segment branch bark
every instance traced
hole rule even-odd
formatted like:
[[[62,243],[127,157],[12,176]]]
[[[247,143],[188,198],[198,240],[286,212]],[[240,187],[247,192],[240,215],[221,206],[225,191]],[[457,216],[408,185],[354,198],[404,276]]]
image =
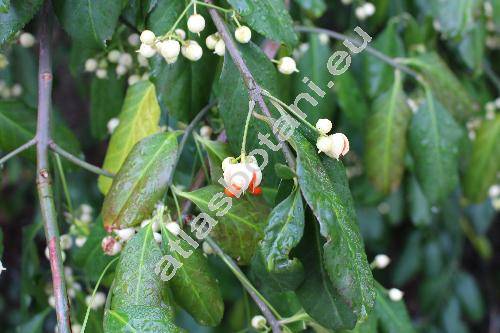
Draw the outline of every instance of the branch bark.
[[[36,177],[41,213],[44,225],[46,239],[49,252],[49,257],[52,275],[53,290],[55,299],[55,307],[59,332],[62,333],[70,333],[71,329],[69,304],[67,296],[62,259],[56,213],[52,190],[52,183],[50,175],[50,168],[48,158],[48,147],[50,140],[50,117],[52,82],[51,57],[50,50],[50,39],[51,33],[48,20],[51,10],[51,3],[47,0],[44,4],[40,17],[39,34],[38,38],[39,42],[39,62],[38,85],[38,113],[36,139],[37,143],[36,147],[37,153],[37,175]]]
[[[11,158],[21,153],[35,145],[37,142],[36,138],[34,138],[22,145],[17,148],[4,156],[5,157],[0,158],[0,169],[4,163]]]

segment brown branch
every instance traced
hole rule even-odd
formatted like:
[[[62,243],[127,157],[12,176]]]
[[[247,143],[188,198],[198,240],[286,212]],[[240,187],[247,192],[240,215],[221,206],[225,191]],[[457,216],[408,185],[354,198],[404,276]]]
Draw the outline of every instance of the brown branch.
[[[50,140],[50,117],[52,82],[51,57],[50,50],[50,38],[51,34],[48,20],[51,10],[51,5],[49,0],[45,2],[39,18],[40,22],[38,39],[39,41],[39,62],[38,85],[38,113],[36,139],[37,141],[37,184],[41,213],[44,225],[46,239],[49,251],[49,257],[52,275],[52,279],[55,302],[55,307],[58,325],[58,331],[61,333],[70,333],[71,329],[69,304],[67,296],[62,259],[56,213],[52,190],[52,183],[49,171],[48,152],[48,147]]]

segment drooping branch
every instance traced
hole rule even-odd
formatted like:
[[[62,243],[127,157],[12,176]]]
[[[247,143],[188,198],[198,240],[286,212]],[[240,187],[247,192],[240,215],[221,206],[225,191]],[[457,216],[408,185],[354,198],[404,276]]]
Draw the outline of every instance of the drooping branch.
[[[266,116],[271,117],[271,114],[263,98],[261,88],[257,83],[237,48],[235,43],[222,18],[216,9],[209,8],[208,11],[219,33],[225,44],[226,49],[228,52],[243,79],[245,85],[248,91],[250,99],[255,102]],[[283,143],[282,148],[287,163],[290,168],[295,169],[295,159],[290,149],[286,143]],[[212,0],[205,0],[206,3],[212,4]],[[276,135],[275,135],[278,141],[282,141]]]
[[[37,142],[36,138],[34,138],[29,141],[12,151],[0,159],[0,168],[6,161],[15,156],[21,153],[35,145]]]
[[[52,76],[50,46],[50,40],[51,34],[48,20],[50,15],[51,9],[50,1],[45,1],[40,17],[39,36],[39,62],[38,85],[38,113],[36,139],[37,143],[36,147],[37,153],[37,175],[36,177],[41,213],[44,225],[46,239],[49,252],[49,257],[52,275],[53,290],[55,299],[55,307],[58,325],[58,331],[61,333],[71,333],[70,312],[65,282],[56,213],[52,190],[52,182],[50,174],[48,155],[48,151],[50,139],[50,117],[52,85]]]

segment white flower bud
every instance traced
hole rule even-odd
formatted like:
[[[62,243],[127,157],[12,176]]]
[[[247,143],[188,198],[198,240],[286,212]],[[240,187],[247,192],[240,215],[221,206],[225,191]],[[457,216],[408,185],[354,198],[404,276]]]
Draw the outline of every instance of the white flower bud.
[[[364,6],[360,6],[355,9],[355,15],[358,19],[362,21],[366,19],[367,17],[366,11]]]
[[[55,308],[55,298],[52,294],[48,299],[48,302],[49,306],[52,306],[50,307]]]
[[[23,90],[22,86],[19,84],[15,84],[12,86],[11,93],[13,97],[18,97],[22,94]]]
[[[187,22],[188,30],[192,32],[193,33],[198,33],[204,30],[205,26],[205,20],[203,16],[199,14],[194,14],[189,17]]]
[[[68,288],[67,291],[68,296],[72,299],[74,299],[76,297],[76,293],[74,289],[72,288]]]
[[[213,34],[212,34],[208,36],[207,36],[205,41],[206,45],[209,50],[214,50],[217,43],[220,38],[217,33]]]
[[[145,220],[141,222],[140,227],[140,228],[144,228],[145,227],[151,223],[151,220],[147,219],[149,220]]]
[[[86,296],[85,301],[86,305],[90,307],[91,309],[96,310],[103,306],[105,304],[106,300],[106,296],[107,295],[102,292],[96,292],[93,299],[91,295]]]
[[[130,86],[140,81],[141,80],[139,76],[134,74],[134,75],[129,76],[128,81],[127,81],[129,86]]]
[[[80,248],[83,247],[87,240],[87,237],[83,236],[78,236],[75,240],[75,245]]]
[[[331,141],[331,148],[327,154],[329,156],[333,158],[338,159],[342,156],[344,156],[348,153],[349,149],[349,142],[347,138],[344,134],[340,133],[336,133],[334,134],[329,136],[329,137]]]
[[[374,5],[372,3],[368,2],[366,3],[365,3],[363,7],[364,7],[364,11],[367,17],[369,17],[373,15],[375,13],[376,9]]]
[[[181,40],[185,40],[186,38],[186,33],[183,29],[177,28],[179,29],[175,29],[175,33]]]
[[[119,59],[121,54],[120,51],[116,50],[111,50],[108,54],[107,59],[112,63],[117,63]]]
[[[383,269],[385,268],[390,264],[391,260],[387,255],[383,254],[378,254],[380,255],[376,255],[374,259],[373,264],[376,267],[374,268]]]
[[[403,297],[404,293],[400,290],[396,288],[393,288],[388,291],[389,298],[393,301],[398,302],[396,301],[401,301]]]
[[[256,315],[258,316],[254,316],[251,320],[251,325],[253,328],[258,330],[261,329],[265,328],[266,326],[267,321],[266,321],[265,317],[264,317],[260,315]]]
[[[137,60],[139,64],[140,67],[148,67],[149,65],[149,63],[146,57],[142,56],[141,54],[137,54]]]
[[[72,238],[70,235],[66,234],[60,236],[60,243],[61,249],[66,250],[70,249],[71,248],[73,243]]]
[[[32,34],[27,32],[23,32],[19,37],[19,42],[22,47],[28,48],[32,47],[35,43],[36,42],[35,38]]]
[[[87,213],[83,213],[80,217],[79,220],[84,223],[87,224],[91,222],[92,222],[93,219],[91,214]]]
[[[167,40],[163,42],[162,42],[159,49],[161,54],[164,58],[174,58],[178,57],[181,47],[179,42],[175,40]]]
[[[213,131],[211,127],[206,125],[205,125],[200,128],[200,136],[206,139],[210,139],[211,134],[212,136]]]
[[[168,58],[164,58],[168,65],[169,64],[174,64],[178,59],[177,55],[176,57]]]
[[[111,134],[112,134],[119,125],[120,121],[118,118],[112,118],[108,121],[107,125],[108,133]]]
[[[138,34],[134,33],[132,34],[130,34],[127,39],[129,44],[134,47],[135,47],[139,46],[140,42],[140,36]]]
[[[114,231],[115,233],[120,239],[121,240],[125,242],[131,239],[135,234],[135,229],[133,228],[126,228],[124,229],[119,229]]]
[[[126,67],[131,67],[133,63],[133,59],[131,54],[127,53],[121,53],[118,60],[118,63]]]
[[[120,77],[127,73],[127,67],[123,65],[121,65],[121,64],[117,66],[115,70],[118,77]]]
[[[151,46],[154,45],[154,44],[156,37],[154,33],[152,31],[148,30],[144,30],[141,34],[140,37],[140,41],[144,44]]]
[[[214,53],[220,56],[223,56],[225,53],[225,44],[223,40],[221,39],[219,40],[218,40],[215,46]]]
[[[153,237],[155,241],[157,244],[161,244],[162,240],[162,238],[161,234],[157,232],[153,232]]]
[[[320,136],[317,141],[316,146],[318,150],[318,153],[324,152],[325,153],[329,151],[331,146],[331,140],[326,136]]]
[[[103,68],[98,68],[96,72],[96,76],[100,79],[106,79],[107,77],[107,70]]]
[[[341,0],[342,4],[346,5],[350,5],[352,2],[352,0]]]
[[[90,58],[86,60],[84,67],[86,72],[94,72],[98,67],[98,63],[96,59]]]
[[[492,199],[500,196],[500,185],[496,185],[498,184],[491,186],[488,191],[488,194],[491,199],[492,197]]]
[[[73,324],[71,327],[71,329],[72,333],[81,333],[82,327],[80,324]]]
[[[487,112],[494,112],[496,108],[495,102],[489,101],[491,102],[486,103],[485,108]]]
[[[142,43],[139,50],[140,55],[141,55],[146,58],[150,58],[154,56],[156,53],[156,51],[152,46]]]
[[[0,260],[0,276],[2,272],[6,270],[6,268],[4,267],[2,262]]]
[[[320,44],[324,45],[328,45],[330,40],[330,37],[326,34],[324,33],[322,33],[318,35],[318,37]]]
[[[141,80],[146,81],[144,80],[149,80],[149,73],[145,72],[147,73],[145,73],[141,76]]]
[[[328,119],[319,119],[316,124],[316,129],[321,133],[326,135],[327,134],[330,132],[333,126],[332,122]]]
[[[92,206],[91,206],[88,204],[81,204],[79,208],[80,208],[81,212],[84,214],[92,214],[93,210]]]
[[[235,163],[235,161],[234,157],[229,157],[225,158],[222,162],[222,166],[221,166],[223,171],[225,171],[229,165],[231,165]]]
[[[204,241],[206,242],[203,242],[202,247],[204,253],[208,255],[209,255],[214,253],[213,249],[208,242]]]
[[[295,72],[298,72],[296,65],[296,63],[294,59],[290,57],[283,57],[279,60],[278,65],[278,70],[283,74],[289,75]]]
[[[237,41],[241,43],[248,43],[251,39],[251,30],[246,26],[241,26],[236,29],[234,34]]]
[[[167,230],[174,235],[176,235],[177,236],[180,232],[181,229],[178,223],[174,222],[169,222],[171,223],[167,223],[166,226]]]
[[[500,109],[500,97],[498,97],[494,102],[497,109]]]
[[[192,61],[197,61],[202,57],[203,53],[203,51],[199,44],[195,41],[189,40],[190,41],[186,41],[186,44],[182,46],[181,51],[182,55],[188,59]]]
[[[114,237],[110,236],[105,236],[107,237],[104,237],[101,243],[101,244],[103,251],[106,255],[113,256],[117,254],[121,251],[121,245]]]

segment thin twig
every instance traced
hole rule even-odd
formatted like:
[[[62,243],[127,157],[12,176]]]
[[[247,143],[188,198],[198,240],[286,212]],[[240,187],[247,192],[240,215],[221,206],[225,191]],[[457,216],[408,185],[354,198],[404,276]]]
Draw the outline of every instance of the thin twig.
[[[48,19],[51,13],[51,5],[49,0],[44,3],[42,11],[39,18],[40,22],[38,39],[39,43],[38,100],[38,112],[36,137],[37,143],[37,184],[41,213],[44,224],[45,234],[49,251],[49,258],[51,269],[56,314],[58,325],[58,331],[61,333],[71,333],[70,311],[65,282],[56,213],[53,195],[48,158],[48,147],[50,140],[50,115],[52,84],[52,76],[50,46],[50,29]]]
[[[225,46],[234,63],[241,75],[249,93],[249,98],[255,102],[266,116],[271,117],[271,114],[262,96],[261,88],[257,83],[238,50],[222,18],[215,9],[207,9],[219,33],[225,44]],[[287,163],[290,168],[295,169],[295,159],[288,145],[284,141],[282,148]],[[213,0],[206,0],[204,1],[211,4]],[[279,142],[279,138],[275,135]]]
[[[359,47],[364,43],[361,41],[356,39],[335,31],[321,28],[301,26],[296,26],[295,29],[298,32],[304,32],[321,34],[325,34],[337,40],[342,41],[349,41],[356,46]],[[396,60],[382,53],[371,46],[367,45],[365,50],[369,53],[393,67],[399,69],[403,72],[417,78],[419,77],[418,73],[411,69],[401,64]]]
[[[37,142],[36,138],[34,138],[29,141],[12,151],[0,159],[0,167],[8,160],[13,157],[21,153],[35,145]]]
[[[96,174],[104,176],[112,179],[115,175],[105,170],[91,164],[77,157],[66,151],[55,143],[52,140],[49,144],[50,149],[59,155],[65,158],[71,162],[87,170]]]

